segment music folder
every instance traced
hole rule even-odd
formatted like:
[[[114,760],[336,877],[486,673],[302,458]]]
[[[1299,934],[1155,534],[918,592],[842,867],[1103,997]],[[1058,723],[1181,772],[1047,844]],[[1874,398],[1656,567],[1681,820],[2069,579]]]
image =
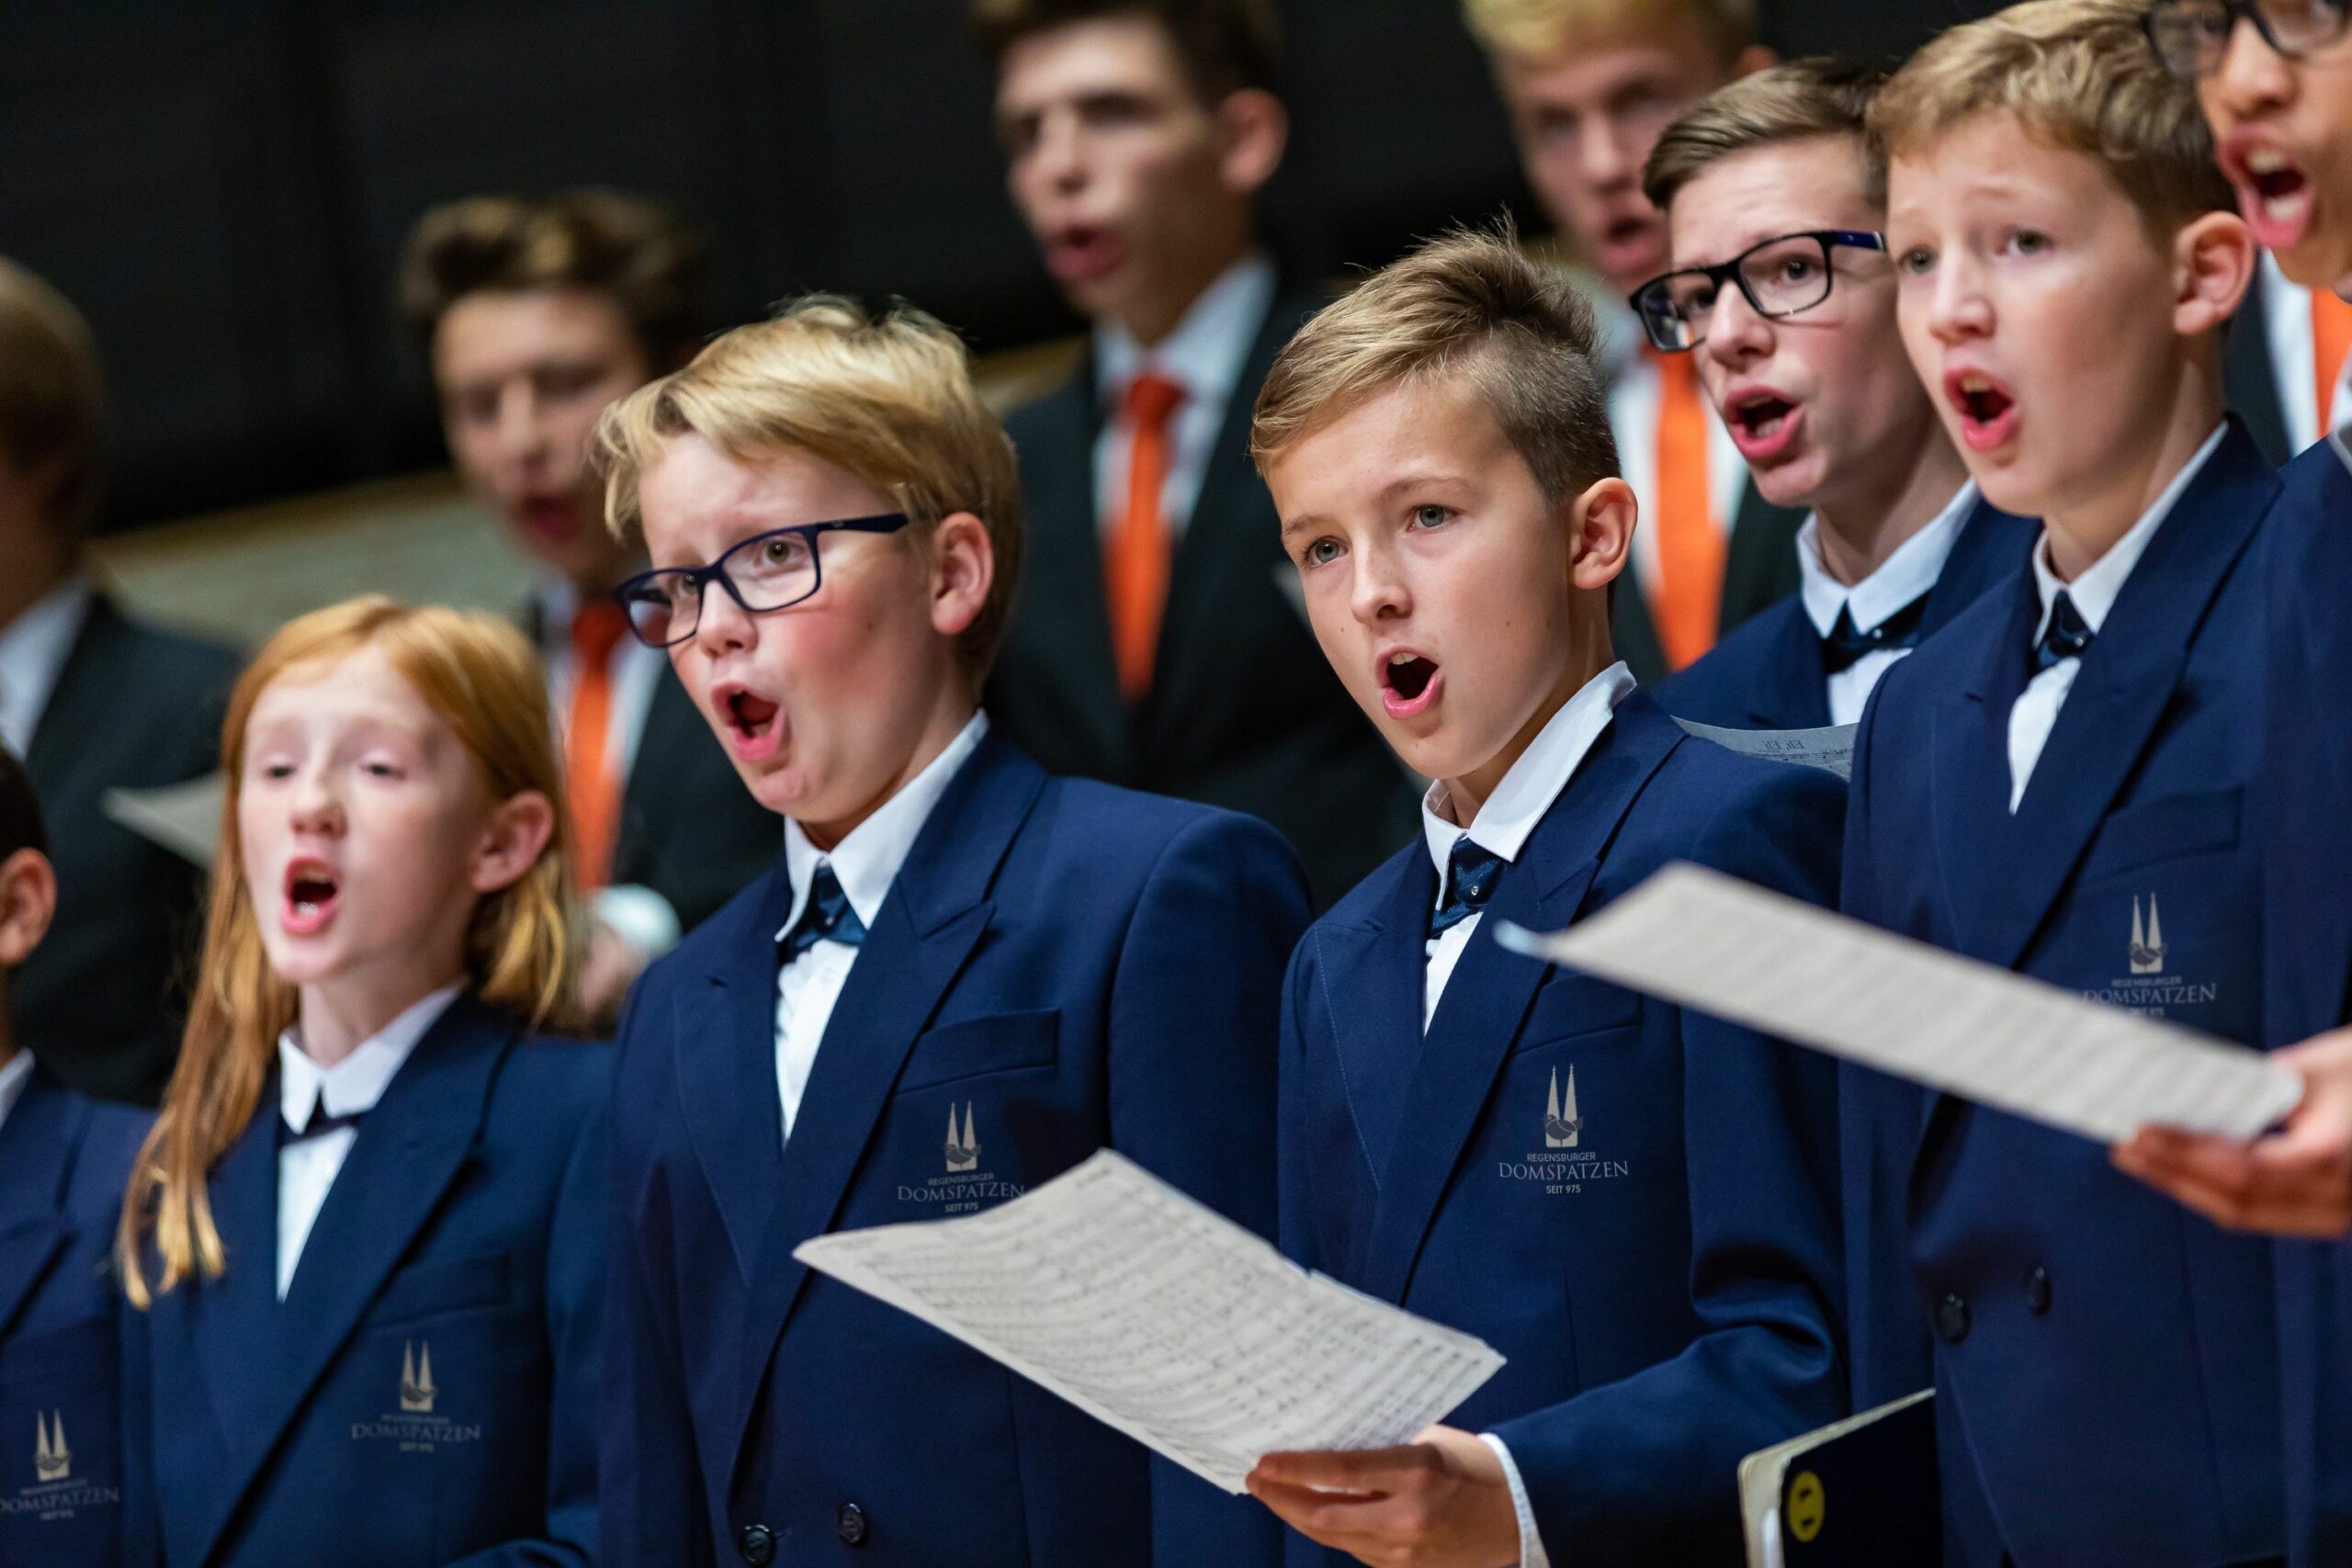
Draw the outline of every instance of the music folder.
[[[1942,1545],[1932,1390],[1925,1390],[1748,1455],[1739,1466],[1739,1487],[1749,1568],[1891,1568],[1939,1562]]]

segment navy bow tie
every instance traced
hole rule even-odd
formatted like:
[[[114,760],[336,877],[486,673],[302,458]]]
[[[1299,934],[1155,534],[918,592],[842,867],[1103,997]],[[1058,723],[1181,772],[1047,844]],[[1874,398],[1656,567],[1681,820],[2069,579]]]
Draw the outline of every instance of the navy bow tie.
[[[2048,670],[2064,660],[2082,658],[2096,636],[2064,591],[2061,589],[2053,602],[2047,626],[2032,650],[2032,662],[2035,674]]]
[[[357,1128],[367,1112],[360,1111],[339,1114],[327,1113],[322,1096],[314,1099],[308,1120],[299,1128],[288,1122],[283,1124],[282,1144],[289,1145],[311,1141],[345,1128]]]
[[[813,873],[808,899],[800,917],[781,942],[779,964],[790,964],[821,941],[831,941],[854,947],[861,944],[867,931],[843,892],[830,864],[820,863]]]
[[[1499,855],[1476,843],[1465,834],[1456,840],[1450,855],[1443,899],[1430,918],[1428,935],[1432,939],[1485,908],[1490,899],[1505,862]]]
[[[1840,608],[1838,616],[1829,633],[1820,642],[1826,674],[1834,675],[1847,671],[1867,654],[1883,649],[1908,649],[1917,643],[1930,594],[1922,594],[1868,631],[1858,630],[1853,620],[1850,601]]]

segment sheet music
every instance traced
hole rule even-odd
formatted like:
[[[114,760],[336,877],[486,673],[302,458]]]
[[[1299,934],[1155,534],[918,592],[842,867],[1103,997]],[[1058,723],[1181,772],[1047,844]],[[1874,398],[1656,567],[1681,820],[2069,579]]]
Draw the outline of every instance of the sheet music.
[[[182,784],[142,790],[110,788],[101,797],[101,807],[109,819],[208,872],[213,862],[226,795],[225,776],[217,773]]]
[[[1856,725],[1795,729],[1736,729],[1677,720],[1685,732],[1742,754],[1820,768],[1844,778],[1850,778]]]
[[[957,1337],[1230,1493],[1242,1493],[1244,1476],[1267,1451],[1375,1448],[1403,1442],[1457,1406],[1505,1362],[1480,1340],[1417,1317],[1284,1260],[1272,1247],[1107,1149],[1018,1199],[968,1218],[895,1224],[817,1237],[796,1248],[796,1258]]]
[[[2153,1123],[2248,1138],[2284,1115],[2301,1097],[2300,1078],[2255,1052],[1901,937],[1694,865],[1672,865],[1595,916],[1563,932],[1543,937],[1506,924],[1497,934],[1504,945],[2101,1142],[2115,1143]]]

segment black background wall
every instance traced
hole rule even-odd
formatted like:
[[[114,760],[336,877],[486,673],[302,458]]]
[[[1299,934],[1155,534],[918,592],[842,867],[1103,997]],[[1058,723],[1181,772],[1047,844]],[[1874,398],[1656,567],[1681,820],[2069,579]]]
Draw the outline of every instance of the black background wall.
[[[606,184],[661,196],[707,229],[716,244],[721,325],[812,286],[911,298],[961,327],[983,351],[1070,329],[1006,197],[988,120],[991,82],[964,32],[964,0],[12,0],[0,6],[0,250],[51,279],[89,314],[107,360],[112,401],[110,526],[425,466],[440,459],[419,351],[390,320],[389,275],[401,235],[425,207],[465,193]],[[1483,62],[1450,0],[1282,0],[1295,147],[1267,200],[1271,226],[1288,260],[1321,274],[1384,261],[1445,222],[1511,207],[1536,226]],[[1983,5],[1972,0],[1768,0],[1768,33],[1785,53],[1830,49],[1894,55]]]

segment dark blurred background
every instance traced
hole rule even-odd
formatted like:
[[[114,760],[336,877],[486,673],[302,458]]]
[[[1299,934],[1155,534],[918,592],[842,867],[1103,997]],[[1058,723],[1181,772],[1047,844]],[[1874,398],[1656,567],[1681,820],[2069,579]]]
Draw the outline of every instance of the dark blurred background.
[[[111,528],[428,467],[442,461],[420,353],[390,319],[388,278],[401,236],[425,207],[459,195],[608,184],[661,197],[703,225],[713,240],[721,326],[808,287],[909,297],[959,326],[983,353],[1073,331],[1006,197],[989,125],[990,83],[955,0],[9,0],[0,6],[0,248],[60,286],[91,318],[111,374]],[[1267,197],[1271,225],[1287,262],[1317,276],[1383,262],[1445,222],[1510,208],[1536,226],[1483,62],[1450,0],[1283,0],[1285,91],[1295,124],[1293,151]],[[1993,8],[1971,0],[1766,0],[1767,35],[1784,54],[1831,49],[1894,57],[1950,22]]]

